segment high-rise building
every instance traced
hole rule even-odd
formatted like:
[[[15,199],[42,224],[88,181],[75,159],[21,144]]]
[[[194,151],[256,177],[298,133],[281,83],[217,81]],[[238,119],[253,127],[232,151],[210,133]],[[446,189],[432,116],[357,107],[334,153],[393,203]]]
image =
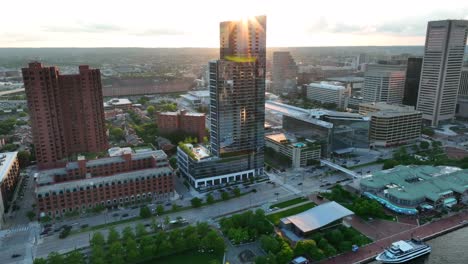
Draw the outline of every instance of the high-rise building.
[[[298,69],[296,64],[290,53],[286,51],[273,52],[272,80],[273,82],[273,92],[279,94],[288,94],[291,92],[297,92],[297,75]]]
[[[401,104],[403,99],[404,91],[406,69],[406,65],[378,64],[368,65],[364,78],[365,76],[364,86],[362,91],[363,102],[381,102]]]
[[[428,23],[426,38],[425,49],[418,95],[417,109],[423,113],[423,119],[429,121],[432,126],[437,126],[440,121],[450,120],[454,118],[459,86],[462,66],[468,31],[468,20],[443,20],[441,21],[432,21]]]
[[[464,68],[461,73],[460,83],[458,95],[458,99],[456,112],[457,116],[464,117],[462,118],[467,118],[468,116],[468,67]]]
[[[342,83],[336,82],[329,82],[324,81],[317,83],[312,83],[307,86],[307,98],[310,100],[322,103],[323,104],[335,104],[337,108],[346,109],[348,105],[348,101],[351,94],[351,89],[344,87]]]
[[[190,146],[178,146],[178,161],[182,174],[196,187],[212,185],[241,180],[251,177],[263,175],[264,141],[266,50],[266,16],[259,16],[246,20],[221,22],[220,27],[220,59],[209,62],[210,82],[210,135],[211,153],[207,153],[205,148]]]
[[[91,69],[87,66],[79,66],[79,74],[61,75],[57,67],[45,67],[39,62],[29,63],[29,68],[23,68],[22,72],[31,119],[33,138],[38,165],[40,169],[52,168],[61,165],[71,155],[83,152],[96,152],[105,151],[108,146],[104,120],[103,100],[100,71],[96,69]]]
[[[2,228],[5,222],[6,218],[4,213],[8,211],[8,206],[11,205],[11,202],[14,196],[15,190],[18,184],[20,177],[19,178],[20,172],[18,156],[18,152],[5,152],[0,154],[0,228]]]
[[[423,59],[420,57],[409,57],[407,61],[407,65],[405,85],[404,91],[403,104],[411,106],[416,106],[417,102],[418,92],[421,73]]]

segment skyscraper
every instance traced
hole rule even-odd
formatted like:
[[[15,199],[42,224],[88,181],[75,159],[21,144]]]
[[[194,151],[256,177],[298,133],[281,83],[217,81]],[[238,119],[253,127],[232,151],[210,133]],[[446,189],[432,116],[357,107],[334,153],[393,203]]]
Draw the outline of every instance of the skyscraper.
[[[432,21],[428,23],[426,38],[425,49],[418,95],[417,109],[423,113],[423,119],[429,121],[432,126],[437,126],[440,121],[450,120],[454,118],[455,110],[457,99],[461,72],[468,31],[468,21],[464,20],[443,20],[441,21]]]
[[[458,95],[458,99],[456,112],[457,116],[463,117],[466,118],[468,117],[468,67],[464,68],[463,67],[461,74],[459,90]]]
[[[405,80],[406,65],[377,64],[368,65],[364,78],[364,86],[362,90],[363,102],[384,102],[392,104],[401,104],[403,99]]]
[[[422,63],[423,59],[419,57],[409,57],[407,61],[407,65],[405,85],[404,91],[403,104],[411,106],[416,106],[417,102],[418,92],[421,73]]]
[[[61,75],[57,67],[45,67],[39,62],[29,63],[29,68],[22,68],[23,80],[31,118],[33,138],[38,165],[40,169],[52,168],[60,165],[71,155],[83,152],[94,152],[105,151],[108,146],[104,120],[103,102],[100,72],[98,69],[91,69],[87,66],[79,66],[79,74],[67,75]]]
[[[297,73],[298,69],[296,64],[290,53],[285,51],[273,52],[272,80],[273,82],[273,92],[279,94],[283,93],[287,94],[291,92],[297,92]]]
[[[241,181],[254,177],[263,175],[264,157],[264,141],[266,48],[266,16],[259,16],[247,20],[220,22],[220,59],[209,62],[210,86],[210,140],[211,152],[204,146],[195,146],[191,144],[179,145],[177,153],[179,167],[182,174],[195,188],[237,181]]]

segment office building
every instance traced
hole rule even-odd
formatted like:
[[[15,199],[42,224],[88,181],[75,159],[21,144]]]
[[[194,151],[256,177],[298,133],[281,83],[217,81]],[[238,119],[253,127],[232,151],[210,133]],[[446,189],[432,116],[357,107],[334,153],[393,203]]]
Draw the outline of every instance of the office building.
[[[423,58],[419,57],[409,57],[407,61],[407,65],[405,85],[404,91],[403,104],[416,107],[420,80],[421,74],[422,64]]]
[[[417,109],[423,113],[423,119],[427,121],[432,126],[438,126],[440,121],[453,120],[455,113],[462,67],[468,31],[468,20],[443,20],[441,21],[432,21],[428,23],[426,38],[425,49],[418,95]]]
[[[195,146],[182,145],[178,147],[178,162],[181,173],[196,187],[220,184],[239,180],[243,177],[256,177],[263,176],[264,152],[265,87],[266,45],[266,16],[259,16],[246,20],[221,22],[220,27],[220,59],[209,62],[210,82],[210,138],[211,150],[202,158],[198,157],[194,151],[201,151],[199,147]]]
[[[347,109],[348,102],[350,95],[351,90],[344,87],[341,83],[337,82],[327,82],[323,81],[319,83],[312,83],[307,86],[307,98],[310,100],[322,103],[323,104],[332,104],[336,105],[336,108],[343,109]]]
[[[122,155],[92,160],[87,160],[81,156],[74,162],[68,162],[64,167],[41,171],[35,175],[35,192],[38,212],[41,217],[46,215],[52,217],[62,216],[68,212],[80,212],[98,207],[113,207],[146,202],[156,199],[170,199],[174,193],[174,176],[166,155],[162,150],[137,150],[130,153],[124,151]]]
[[[459,90],[458,95],[458,99],[456,113],[457,116],[465,118],[468,118],[468,67],[464,67],[461,73],[461,74]]]
[[[273,85],[273,92],[277,94],[286,94],[298,92],[297,89],[297,75],[298,69],[296,64],[290,53],[286,51],[278,51],[273,53],[272,77]]]
[[[294,137],[290,137],[283,133],[276,133],[274,134],[270,134],[265,136],[265,147],[269,148],[291,160],[291,164],[293,168],[297,168],[306,166],[311,165],[315,161],[319,161],[321,156],[321,145],[317,143],[309,141],[299,141]]]
[[[176,112],[156,112],[156,121],[158,128],[159,132],[165,134],[169,134],[175,132],[182,132],[188,134],[192,136],[196,136],[199,142],[203,142],[203,138],[207,136],[205,124],[206,119],[206,115],[202,113],[193,113],[184,110]]]
[[[108,146],[105,125],[100,71],[96,69],[91,69],[87,66],[79,66],[79,74],[61,75],[57,67],[45,67],[40,63],[34,62],[29,64],[29,68],[23,68],[22,71],[31,122],[33,138],[38,165],[40,169],[52,168],[60,165],[71,155],[84,152],[96,152],[105,151]]]
[[[18,152],[8,152],[4,153],[0,153],[0,230],[6,221],[4,214],[8,209],[16,187],[19,179],[19,162],[17,156]]]
[[[364,78],[365,78],[364,85],[362,92],[363,102],[383,102],[395,104],[401,104],[403,99],[405,82],[406,66],[404,65],[380,64],[372,64],[367,67]]]
[[[415,110],[413,106],[391,105],[381,102],[379,103],[364,103],[360,105],[359,113],[370,116],[371,119],[370,124],[369,138],[371,147],[386,147],[405,144],[419,140],[421,135],[422,119],[422,113]]]
[[[389,170],[376,172],[371,177],[363,178],[360,182],[360,188],[364,195],[379,202],[395,212],[406,214],[416,214],[420,210],[427,210],[451,207],[456,204],[468,202],[468,170],[462,170],[458,168],[438,166],[401,166],[401,165]]]

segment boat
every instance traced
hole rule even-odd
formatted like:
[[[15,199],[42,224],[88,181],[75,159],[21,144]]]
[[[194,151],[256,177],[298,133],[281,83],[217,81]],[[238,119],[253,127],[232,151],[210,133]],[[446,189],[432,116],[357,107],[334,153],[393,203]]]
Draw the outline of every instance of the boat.
[[[402,240],[395,242],[393,242],[391,246],[387,248],[381,253],[376,257],[376,260],[383,263],[404,263],[411,260],[416,258],[427,254],[431,252],[431,246],[417,239],[412,239],[410,240]]]

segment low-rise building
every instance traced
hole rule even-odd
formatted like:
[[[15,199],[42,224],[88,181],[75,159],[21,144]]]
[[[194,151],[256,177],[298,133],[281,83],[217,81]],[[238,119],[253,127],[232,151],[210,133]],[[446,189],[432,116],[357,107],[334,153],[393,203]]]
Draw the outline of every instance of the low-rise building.
[[[414,106],[392,105],[386,103],[381,102],[377,103],[368,103],[360,104],[359,113],[370,116],[371,120],[370,125],[370,130],[369,134],[370,146],[378,146],[382,147],[406,144],[420,139],[422,123],[422,113],[414,109]]]
[[[418,212],[418,208],[431,209],[435,208],[450,207],[458,203],[468,203],[468,170],[463,170],[454,167],[414,166],[398,166],[392,169],[376,172],[370,177],[361,179],[360,184],[361,190],[365,196],[377,200],[388,208],[396,212],[406,214],[414,214]]]
[[[197,107],[201,105],[209,105],[210,101],[210,95],[209,90],[198,90],[194,91],[190,91],[186,94],[181,95],[181,98],[192,105]]]
[[[168,199],[174,195],[174,179],[172,169],[169,165],[166,154],[161,150],[147,150],[126,153],[122,155],[92,160],[87,160],[80,156],[77,161],[67,163],[65,167],[41,171],[35,176],[35,192],[39,216],[45,216],[56,217],[72,211],[82,211],[98,207],[115,207],[127,204],[141,203],[155,199]]]
[[[307,86],[307,97],[308,99],[322,103],[336,104],[338,108],[344,109],[347,108],[351,89],[344,87],[341,83],[337,82],[327,82],[323,81],[319,83],[312,83]]]
[[[129,99],[123,98],[112,98],[112,99],[106,102],[104,102],[104,109],[122,109],[127,110],[132,108],[132,103]]]
[[[316,160],[320,160],[321,154],[321,148],[320,144],[316,144],[311,142],[299,142],[294,138],[288,137],[283,133],[276,133],[276,134],[265,135],[265,146],[270,148],[283,155],[291,159],[291,163],[293,168],[297,168],[309,165],[311,161]]]
[[[5,221],[4,213],[8,208],[9,203],[13,195],[19,179],[19,162],[17,156],[18,152],[8,152],[4,153],[0,153],[0,215],[0,230]]]
[[[183,110],[176,112],[157,112],[156,116],[156,120],[158,128],[161,133],[166,134],[175,132],[179,131],[197,136],[199,142],[202,142],[205,136],[207,136],[205,123],[206,119],[205,114],[201,113],[193,113]]]

